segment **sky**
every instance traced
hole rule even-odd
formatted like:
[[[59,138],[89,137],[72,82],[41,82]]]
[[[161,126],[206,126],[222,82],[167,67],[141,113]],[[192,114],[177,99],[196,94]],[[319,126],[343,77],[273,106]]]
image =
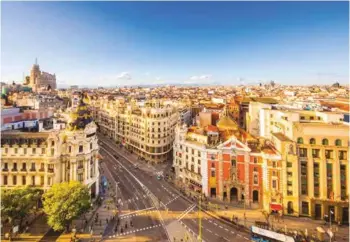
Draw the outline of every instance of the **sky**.
[[[1,2],[1,81],[23,81],[23,74],[28,75],[37,57],[41,70],[56,74],[58,85],[111,86],[149,84],[219,84],[228,85],[251,84],[273,80],[278,83],[299,85],[312,84],[331,84],[337,81],[344,84],[348,82],[349,72],[349,2]]]

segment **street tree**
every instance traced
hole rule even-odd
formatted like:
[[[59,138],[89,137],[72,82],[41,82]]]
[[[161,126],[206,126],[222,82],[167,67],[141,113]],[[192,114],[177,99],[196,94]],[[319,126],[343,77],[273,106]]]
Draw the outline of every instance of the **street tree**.
[[[73,219],[78,217],[87,211],[90,207],[90,197],[88,189],[86,186],[76,181],[72,181],[70,182],[59,183],[54,185],[44,194],[43,199],[44,211],[48,216],[48,224],[56,231],[69,230],[69,226]]]
[[[41,196],[41,190],[35,188],[27,187],[16,187],[16,188],[4,190],[3,188],[1,191],[1,215],[9,220],[11,227],[14,226],[15,222],[18,221],[20,228],[25,217],[33,211],[37,204]]]

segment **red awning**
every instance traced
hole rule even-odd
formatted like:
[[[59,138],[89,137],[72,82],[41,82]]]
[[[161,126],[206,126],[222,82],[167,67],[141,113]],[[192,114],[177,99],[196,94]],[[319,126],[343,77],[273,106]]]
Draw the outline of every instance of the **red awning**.
[[[275,204],[271,203],[270,206],[271,210],[279,211],[282,210],[282,205],[280,204]]]

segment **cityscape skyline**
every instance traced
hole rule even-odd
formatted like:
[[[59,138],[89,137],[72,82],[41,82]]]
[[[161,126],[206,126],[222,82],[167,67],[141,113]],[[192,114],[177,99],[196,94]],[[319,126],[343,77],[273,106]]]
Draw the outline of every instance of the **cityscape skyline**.
[[[59,3],[47,2],[30,3],[20,2],[4,2],[2,6],[2,81],[21,81],[29,66],[33,64],[36,57],[45,70],[56,73],[57,77],[58,87],[73,85],[88,86],[106,86],[180,84],[197,85],[228,85],[251,84],[273,80],[278,83],[299,85],[312,84],[326,85],[336,82],[346,84],[348,80],[348,2],[223,2],[219,3],[205,2],[198,3],[192,2],[88,2],[63,2]],[[24,45],[22,36],[26,36]],[[64,13],[65,19],[59,18]]]

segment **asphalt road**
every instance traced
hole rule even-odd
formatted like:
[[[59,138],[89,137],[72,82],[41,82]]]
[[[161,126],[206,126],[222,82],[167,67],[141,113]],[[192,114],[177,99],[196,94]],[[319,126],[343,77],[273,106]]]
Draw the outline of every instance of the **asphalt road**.
[[[116,233],[114,225],[107,228],[104,234],[105,238],[111,237],[122,240],[132,241],[132,237],[136,240],[151,241],[168,241],[167,235],[162,225],[158,210],[155,207],[145,191],[134,179],[129,173],[122,169],[113,155],[113,153],[102,148],[100,152],[104,158],[105,166],[109,170],[103,172],[108,172],[112,175],[112,179],[118,183],[118,190],[117,199],[121,198],[121,207],[127,207],[127,209],[121,212],[119,225]]]
[[[233,227],[225,223],[202,212],[198,213],[197,204],[189,201],[181,196],[179,192],[163,180],[158,180],[153,172],[147,172],[140,169],[135,169],[134,165],[137,161],[133,160],[109,139],[99,136],[101,149],[101,153],[115,179],[120,182],[123,195],[125,194],[126,199],[130,199],[130,204],[135,211],[140,210],[154,206],[150,200],[145,197],[145,189],[150,191],[154,200],[156,205],[160,205],[158,209],[161,215],[160,221],[156,222],[149,217],[158,218],[155,216],[134,216],[135,226],[142,227],[147,227],[158,224],[165,226],[176,219],[181,222],[184,226],[197,235],[199,234],[199,215],[201,218],[201,228],[202,240],[206,242],[223,241],[249,241],[249,234],[244,231],[239,231]],[[153,230],[159,230],[164,232],[164,227],[160,226]],[[136,200],[141,197],[145,198],[142,200]],[[113,156],[117,154],[118,160]]]

